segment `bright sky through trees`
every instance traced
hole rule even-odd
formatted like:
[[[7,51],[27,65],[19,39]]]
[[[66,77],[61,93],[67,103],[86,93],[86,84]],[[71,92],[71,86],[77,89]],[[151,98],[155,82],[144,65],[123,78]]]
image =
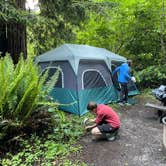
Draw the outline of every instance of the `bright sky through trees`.
[[[38,2],[38,0],[26,0],[26,9],[29,9],[35,11],[39,11]]]

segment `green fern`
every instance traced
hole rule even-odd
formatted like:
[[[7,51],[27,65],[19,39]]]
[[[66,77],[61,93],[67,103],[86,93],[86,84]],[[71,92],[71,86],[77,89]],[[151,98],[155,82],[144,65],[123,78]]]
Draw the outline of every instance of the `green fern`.
[[[52,90],[55,85],[56,81],[57,82],[60,72],[60,68],[58,68],[58,69],[54,75],[50,78],[51,79],[47,81],[45,85],[45,89],[48,93]]]
[[[19,102],[17,106],[17,107],[14,112],[14,116],[22,115],[21,116],[28,114],[29,111],[31,111],[31,107],[33,106],[32,104],[33,100],[34,102],[38,93],[38,91],[36,91],[36,84],[37,83],[33,82],[29,85],[28,89],[25,92],[22,98]]]
[[[0,110],[2,115],[3,113],[3,107],[6,106],[8,99],[7,94],[8,96],[8,88],[11,82],[12,82],[13,76],[14,66],[12,61],[10,57],[9,59],[9,56],[7,56],[1,59],[0,68],[0,77],[1,75],[0,84]]]
[[[51,90],[58,78],[58,72],[47,82],[45,88],[43,88],[43,86],[48,76],[48,71],[42,76],[40,76],[40,74],[39,67],[35,64],[34,64],[32,59],[29,58],[25,60],[21,57],[17,65],[15,67],[10,56],[8,55],[0,59],[0,78],[1,76],[0,83],[0,117],[2,117],[2,119],[9,119],[15,122],[13,123],[18,122],[23,125],[30,116],[34,110],[41,106],[41,102],[44,105],[55,107],[56,103],[52,104],[46,100],[46,94],[47,96],[50,90]]]

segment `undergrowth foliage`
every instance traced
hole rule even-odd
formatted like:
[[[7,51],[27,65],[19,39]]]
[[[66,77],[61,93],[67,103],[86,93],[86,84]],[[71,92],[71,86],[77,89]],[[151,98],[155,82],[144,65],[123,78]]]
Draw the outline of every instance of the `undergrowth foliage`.
[[[138,85],[140,89],[149,88],[154,88],[158,87],[163,84],[164,85],[166,85],[166,65],[160,65],[156,66],[150,66],[136,73],[136,75],[137,85]]]
[[[61,111],[61,114],[57,113],[53,115],[57,122],[56,123],[54,127],[55,127],[52,133],[46,134],[44,132],[39,136],[34,133],[29,138],[25,137],[24,138],[20,138],[20,147],[21,148],[17,149],[17,153],[8,153],[4,156],[2,161],[2,165],[7,166],[40,166],[52,166],[56,165],[69,166],[86,166],[86,164],[80,163],[81,162],[75,160],[72,162],[69,160],[67,160],[71,153],[77,154],[76,153],[81,151],[81,147],[80,146],[75,144],[76,140],[81,136],[83,132],[83,128],[80,127],[83,117],[79,117],[75,115],[68,114]]]
[[[58,72],[52,76],[51,80],[46,83],[45,82],[48,75],[48,71],[42,76],[40,76],[40,72],[38,66],[34,64],[33,60],[29,58],[25,60],[21,57],[17,65],[15,66],[10,56],[8,55],[0,59],[0,78],[1,76],[0,83],[0,140],[11,138],[18,133],[20,134],[21,130],[28,125],[32,128],[34,123],[29,123],[29,121],[33,119],[33,115],[41,111],[45,117],[45,109],[42,108],[49,105],[54,108],[57,104],[48,102],[46,98],[49,92],[53,87],[58,77]],[[45,84],[45,88],[43,88],[44,83]],[[46,117],[48,118],[48,114]]]

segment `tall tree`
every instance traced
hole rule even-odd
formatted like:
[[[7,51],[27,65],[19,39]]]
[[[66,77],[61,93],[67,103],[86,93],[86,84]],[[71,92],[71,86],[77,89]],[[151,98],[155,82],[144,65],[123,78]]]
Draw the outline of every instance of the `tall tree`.
[[[4,1],[0,0],[2,1],[1,5],[2,7],[0,12],[4,15],[0,18],[2,23],[0,26],[1,33],[0,37],[0,41],[5,43],[4,44],[0,49],[3,54],[1,55],[4,55],[7,51],[11,55],[14,62],[15,63],[17,63],[21,52],[26,59],[27,54],[26,41],[26,26],[25,21],[22,20],[21,15],[22,12],[25,11],[25,0],[11,0],[13,1],[6,0]]]
[[[77,41],[80,43],[89,44],[104,47],[114,52],[127,57],[128,58],[132,58],[137,65],[138,69],[142,69],[150,65],[159,64],[164,62],[164,56],[166,37],[165,33],[164,24],[166,23],[165,16],[164,4],[165,0],[163,2],[156,0],[148,0],[150,1],[142,0],[130,0],[132,1],[124,0],[111,0],[117,3],[111,10],[105,9],[108,14],[103,17],[102,15],[91,14],[90,20],[83,24],[83,27],[81,31],[79,30],[77,34]]]
[[[44,1],[46,0],[39,0],[40,13],[38,18],[35,22],[35,24],[32,23],[30,27],[30,31],[33,32],[28,36],[30,40],[30,43],[35,43],[34,48],[35,46],[35,52],[36,54],[40,54],[57,46],[63,43],[71,41],[72,38],[73,40],[74,35],[73,31],[79,24],[82,21],[86,18],[86,4],[90,0],[55,0],[57,1],[50,0]],[[37,33],[36,31],[37,28]]]
[[[90,12],[96,11],[101,13],[103,8],[107,3],[96,2],[95,0],[55,0],[57,1],[50,0],[44,1],[46,0],[39,0],[40,13],[40,17],[38,19],[35,23],[36,24],[31,24],[31,31],[34,33],[31,33],[30,41],[31,43],[35,43],[35,46],[36,54],[40,54],[57,46],[67,42],[71,42],[75,39],[75,35],[76,29],[78,29],[79,28],[81,23],[85,21],[88,17]],[[38,30],[36,34],[36,29]]]
[[[16,23],[18,22],[14,22],[12,23],[8,23],[7,26],[7,33],[8,47],[8,51],[12,57],[15,64],[16,62],[17,64],[20,54],[22,53],[25,58],[27,56],[26,41],[26,27],[25,23],[20,23],[22,22]],[[17,10],[25,10],[25,0],[16,0],[13,4]]]

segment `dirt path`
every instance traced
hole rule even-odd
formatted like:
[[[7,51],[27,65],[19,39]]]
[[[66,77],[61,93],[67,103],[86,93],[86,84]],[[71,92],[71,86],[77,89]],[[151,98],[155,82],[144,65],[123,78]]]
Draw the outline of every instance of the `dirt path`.
[[[144,106],[145,102],[146,101],[137,99],[139,101],[134,106],[126,107],[119,107],[117,111],[121,119],[121,128],[119,134],[121,138],[113,142],[109,142],[105,141],[95,142],[91,140],[91,136],[87,135],[81,139],[80,143],[83,147],[82,152],[75,157],[89,165],[87,166],[166,166],[166,155],[164,152],[162,142],[162,126],[156,118],[156,110],[151,109]]]

